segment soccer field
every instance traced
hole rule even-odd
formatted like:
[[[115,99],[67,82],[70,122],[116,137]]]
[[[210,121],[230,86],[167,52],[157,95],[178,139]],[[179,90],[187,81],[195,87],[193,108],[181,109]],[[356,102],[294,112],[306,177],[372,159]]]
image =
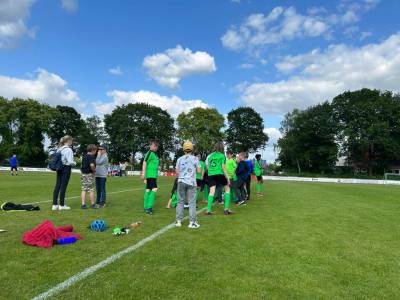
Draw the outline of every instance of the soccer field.
[[[232,208],[234,215],[224,217],[222,207],[216,207],[217,216],[199,216],[200,229],[172,228],[142,247],[78,282],[53,297],[59,299],[310,299],[320,298],[398,299],[400,295],[400,241],[399,234],[400,188],[392,186],[324,184],[318,183],[268,182],[264,186],[265,196],[259,199],[253,198],[247,206]],[[80,198],[67,199],[67,204],[72,207],[72,211],[50,212],[50,202],[40,203],[41,212],[0,212],[0,228],[8,231],[0,234],[0,299],[29,299],[42,293],[89,267],[134,244],[174,221],[175,211],[165,209],[173,178],[160,178],[160,187],[153,216],[144,215],[142,207],[143,184],[138,177],[109,178],[107,185],[108,191],[107,207],[99,210],[80,210]],[[50,200],[55,174],[23,174],[16,178],[2,172],[0,176],[0,202],[11,201],[17,203],[38,202]],[[48,218],[57,226],[70,224],[85,238],[74,244],[44,249],[24,245],[21,241],[22,233],[29,230]],[[124,226],[134,221],[143,221],[142,227],[121,238],[113,236],[110,229],[102,233],[91,232],[87,228],[93,219],[105,219],[110,226]],[[79,176],[73,175],[66,197],[78,196],[80,191]]]

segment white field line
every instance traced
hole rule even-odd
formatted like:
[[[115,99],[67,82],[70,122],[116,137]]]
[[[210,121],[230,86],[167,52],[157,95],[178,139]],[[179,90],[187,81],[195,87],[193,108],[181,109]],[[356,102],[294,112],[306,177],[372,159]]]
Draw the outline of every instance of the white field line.
[[[127,192],[133,191],[144,190],[143,186],[142,188],[129,189],[125,190],[118,191],[112,192],[108,192],[106,193],[107,195],[114,194],[122,193]],[[22,204],[25,205],[32,204],[36,204],[52,202],[52,200],[45,200],[47,201],[31,202]],[[66,197],[65,200],[72,199],[81,198],[80,194],[79,196]],[[157,187],[163,187],[168,185],[160,185]]]
[[[139,248],[152,241],[164,233],[171,229],[175,227],[174,223],[171,223],[149,236],[141,240],[135,244],[110,256],[104,260],[100,262],[95,265],[88,267],[79,273],[76,274],[43,293],[31,299],[34,300],[39,300],[46,299],[68,288],[79,281],[84,279],[99,270],[111,264],[117,260],[128,254],[133,252]],[[202,213],[207,208],[205,207],[197,211],[198,214]],[[188,215],[184,219],[188,219]]]

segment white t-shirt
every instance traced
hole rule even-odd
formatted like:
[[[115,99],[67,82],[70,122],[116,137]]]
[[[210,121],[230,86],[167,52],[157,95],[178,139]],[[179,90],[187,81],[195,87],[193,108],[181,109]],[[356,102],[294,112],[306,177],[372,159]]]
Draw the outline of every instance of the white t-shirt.
[[[178,182],[180,182],[185,183],[189,185],[196,186],[196,176],[197,168],[199,164],[199,162],[198,158],[190,154],[188,154],[181,157],[177,160],[176,167],[179,173]]]

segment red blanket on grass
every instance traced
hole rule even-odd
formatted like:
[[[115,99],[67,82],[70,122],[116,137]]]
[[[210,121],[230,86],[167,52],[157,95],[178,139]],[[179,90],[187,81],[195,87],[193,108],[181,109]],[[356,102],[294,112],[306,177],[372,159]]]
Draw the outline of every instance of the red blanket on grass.
[[[29,231],[23,234],[23,242],[26,244],[45,248],[49,248],[53,246],[54,241],[58,239],[63,238],[74,236],[78,239],[82,239],[82,236],[78,234],[72,232],[73,230],[73,226],[65,226],[56,228],[50,220],[46,220],[31,231]]]

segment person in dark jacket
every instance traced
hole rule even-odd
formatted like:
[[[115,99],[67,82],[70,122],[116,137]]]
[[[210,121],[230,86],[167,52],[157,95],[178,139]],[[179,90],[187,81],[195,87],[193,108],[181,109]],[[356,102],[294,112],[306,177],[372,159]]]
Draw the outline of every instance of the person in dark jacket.
[[[249,168],[245,160],[245,153],[241,152],[237,157],[237,167],[235,173],[236,171],[237,181],[235,189],[236,187],[236,192],[238,199],[238,205],[241,205],[246,203],[246,199],[247,195],[246,190],[246,185],[247,179],[249,176]]]
[[[252,161],[248,159],[248,153],[244,154],[246,155],[245,159],[246,159],[245,163],[246,163],[248,168],[248,172],[247,174],[248,176],[246,180],[246,191],[247,195],[246,199],[247,201],[250,200],[251,188],[251,176],[253,173],[254,169],[254,165]]]

